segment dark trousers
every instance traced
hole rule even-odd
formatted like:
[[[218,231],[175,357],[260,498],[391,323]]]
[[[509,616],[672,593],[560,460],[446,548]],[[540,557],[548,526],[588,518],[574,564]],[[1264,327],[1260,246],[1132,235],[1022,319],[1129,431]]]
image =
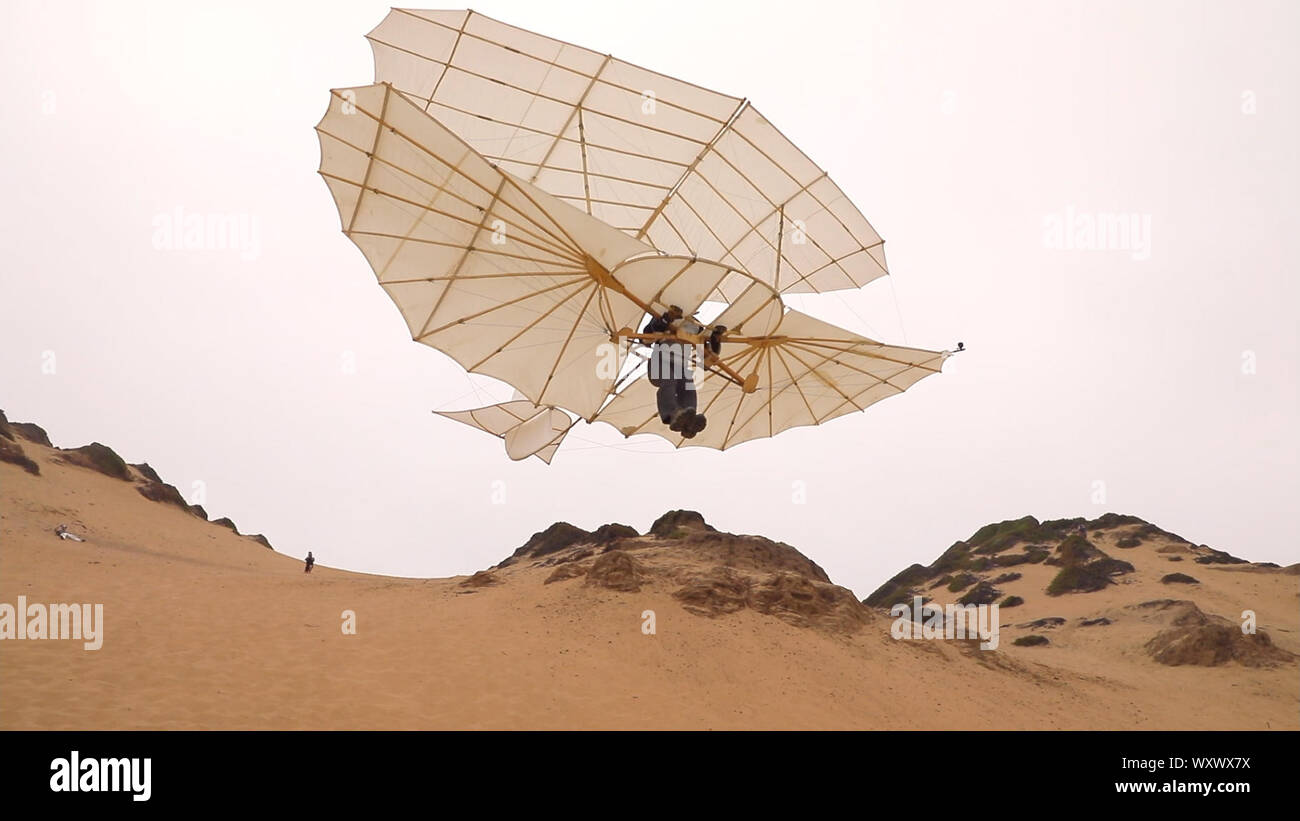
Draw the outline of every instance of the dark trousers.
[[[666,424],[670,422],[679,410],[684,408],[695,412],[697,404],[696,392],[689,379],[658,380],[657,403],[658,411],[662,421]]]
[[[665,424],[669,423],[679,410],[684,409],[695,411],[697,404],[696,392],[691,375],[686,369],[686,363],[678,347],[660,346],[655,349],[649,375],[650,383],[657,387],[657,407],[661,419]]]

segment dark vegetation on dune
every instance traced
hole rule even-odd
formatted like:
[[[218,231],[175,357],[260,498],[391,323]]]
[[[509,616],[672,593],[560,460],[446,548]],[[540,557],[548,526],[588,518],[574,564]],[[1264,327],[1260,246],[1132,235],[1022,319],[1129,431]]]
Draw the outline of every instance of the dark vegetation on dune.
[[[1113,577],[1134,572],[1135,568],[1131,563],[1122,560],[1109,557],[1105,557],[1089,563],[1089,566],[1097,571]]]
[[[1018,638],[1013,641],[1013,645],[1018,646],[1030,647],[1035,646],[1041,646],[1049,644],[1049,639],[1045,636],[1035,634]]]
[[[1083,523],[1083,519],[1071,520],[1059,520],[1042,523],[1032,516],[1027,516],[1017,520],[1012,520],[987,525],[977,531],[966,543],[977,554],[996,554],[1022,543],[1040,543],[1059,539],[1071,528]]]
[[[40,475],[39,465],[29,457],[18,443],[10,438],[0,438],[0,461],[6,462],[17,465],[33,475]]]
[[[137,485],[138,492],[143,496],[152,501],[170,504],[190,512],[190,507],[176,487],[159,481],[146,481]]]
[[[53,447],[44,429],[34,423],[14,422],[9,421],[3,410],[0,410],[0,438],[14,442],[19,438],[48,447]]]
[[[920,564],[913,564],[887,581],[864,599],[864,604],[873,607],[881,607],[887,609],[897,603],[909,601],[919,592],[918,588],[933,576],[931,568]]]
[[[32,442],[48,447],[53,447],[53,446],[45,430],[37,424],[24,422],[14,422],[9,424],[13,431],[19,436]]]
[[[163,481],[157,472],[147,462],[129,465],[141,476],[141,481],[136,483],[136,489],[142,496],[153,501],[172,505],[182,510],[205,520],[209,519],[207,513],[201,506],[188,503],[176,487]],[[264,537],[257,537],[260,542],[270,547]],[[230,527],[237,533],[232,521]]]
[[[210,522],[213,524],[227,528],[238,535],[245,536],[268,548],[273,548],[268,539],[263,534],[241,534],[235,523],[229,517],[223,517]],[[191,512],[200,515],[192,509],[198,506],[191,506]]]
[[[1134,572],[1134,567],[1130,563],[1112,558],[1089,542],[1083,535],[1075,534],[1063,540],[1048,563],[1063,567],[1049,584],[1046,591],[1049,596],[1057,596],[1069,593],[1085,593],[1100,590],[1113,583],[1112,577]]]
[[[1145,523],[1132,534],[1144,539],[1157,536],[1163,537],[1172,541],[1184,544],[1191,544],[1189,541],[1178,535],[1163,529],[1151,523]]]
[[[1106,554],[1096,547],[1083,536],[1076,534],[1068,537],[1057,546],[1055,554],[1046,560],[1045,564],[1060,566],[1067,566],[1083,564],[1093,560],[1105,558]]]
[[[108,476],[126,481],[132,480],[128,464],[112,449],[98,442],[94,442],[89,445],[71,449],[59,449],[66,462],[91,469]]]
[[[1053,579],[1049,584],[1046,591],[1049,596],[1057,596],[1069,593],[1082,593],[1098,591],[1113,583],[1107,574],[1084,566],[1076,566],[1064,567]]]
[[[1210,554],[1196,557],[1194,561],[1199,564],[1245,564],[1249,561],[1231,555],[1224,551],[1212,549],[1210,549]]]
[[[887,581],[863,600],[865,605],[887,609],[898,603],[908,602],[923,590],[943,586],[956,593],[985,583],[991,587],[1020,578],[1016,572],[994,574],[990,571],[1029,564],[1047,563],[1063,567],[1054,588],[1058,593],[1105,587],[1112,576],[1132,571],[1132,565],[1111,558],[1077,532],[1081,526],[1092,534],[1116,528],[1137,526],[1134,533],[1163,534],[1177,541],[1185,541],[1131,515],[1107,513],[1095,519],[1076,518],[1041,521],[1032,516],[990,524],[980,528],[968,539],[954,543],[930,565],[913,564]],[[982,590],[971,599],[982,600],[988,597],[988,590]]]
[[[518,549],[511,555],[497,565],[504,568],[524,557],[538,557],[553,554],[580,542],[590,540],[593,534],[561,520],[551,525],[544,530],[534,534]]]
[[[1066,623],[1066,619],[1061,617],[1045,617],[1018,626],[1023,628],[1046,629],[1054,628],[1062,625]]]
[[[1002,596],[1002,592],[987,582],[980,582],[958,599],[958,603],[964,605],[984,605],[993,604]]]
[[[1100,574],[1090,572],[1083,568],[1075,566],[1062,569],[1049,584],[1046,591],[1049,596],[1061,595],[1067,592],[1091,592],[1103,589],[1111,583],[1108,577]]]
[[[1024,553],[1004,553],[994,557],[991,562],[994,567],[1006,567],[1024,564],[1035,564],[1043,562],[1050,554],[1050,549],[1039,546],[1027,548]]]
[[[947,585],[948,592],[959,592],[977,581],[978,577],[971,573],[962,573],[952,577]]]
[[[133,468],[146,479],[152,482],[159,483],[163,483],[163,481],[156,471],[146,462],[135,464],[129,465]]]

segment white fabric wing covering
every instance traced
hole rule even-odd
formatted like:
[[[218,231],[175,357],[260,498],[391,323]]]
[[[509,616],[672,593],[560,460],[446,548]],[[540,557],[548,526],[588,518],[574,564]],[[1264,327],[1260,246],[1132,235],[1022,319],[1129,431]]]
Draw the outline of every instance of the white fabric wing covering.
[[[643,315],[642,307],[599,284],[587,270],[588,257],[610,269],[631,254],[653,252],[649,247],[517,179],[496,170],[443,126],[385,85],[334,91],[329,111],[318,126],[322,151],[321,170],[339,206],[344,232],[359,246],[407,323],[413,338],[448,354],[468,370],[502,379],[537,403],[567,408],[585,417],[597,412],[614,381],[597,369],[614,331],[635,324]]]
[[[376,82],[389,82],[500,167],[666,253],[701,257],[744,270],[783,293],[818,292],[860,287],[886,273],[883,241],[861,213],[821,169],[742,98],[711,91],[594,51],[514,27],[472,11],[393,10],[368,36],[374,54]],[[721,287],[711,298],[723,301],[734,295]]]
[[[949,353],[886,345],[784,307],[782,294],[858,288],[887,273],[882,239],[834,182],[746,101],[696,86],[596,52],[523,30],[470,11],[393,10],[368,36],[374,50],[376,85],[334,90],[320,124],[321,172],[338,206],[343,231],[361,250],[417,341],[446,353],[469,371],[496,377],[517,389],[515,401],[441,414],[502,438],[511,460],[536,456],[548,463],[575,420],[606,421],[627,436],[642,432],[661,435],[677,446],[727,447],[799,426],[820,424],[896,394],[938,370]],[[708,416],[708,427],[687,441],[658,419],[655,387],[625,368],[629,343],[611,344],[618,333],[675,304],[692,316],[706,300],[729,303],[713,324],[727,326],[718,368],[697,371],[698,411]]]
[[[550,407],[509,430],[504,436],[507,453],[512,460],[521,460],[547,449],[553,454],[561,439],[571,426],[572,422],[566,413]],[[540,457],[549,464],[550,455]]]
[[[656,389],[643,379],[635,381],[610,402],[598,417],[628,436],[640,433],[659,434],[679,447],[694,446],[725,449],[752,439],[771,436],[794,427],[821,424],[842,415],[858,411],[882,399],[901,393],[924,377],[939,372],[948,353],[886,345],[855,334],[796,311],[786,311],[772,334],[750,342],[740,341],[725,343],[721,360],[740,374],[759,373],[758,389],[748,394],[716,371],[696,370],[697,410],[707,416],[708,426],[693,439],[685,439],[662,424],[656,410]]]
[[[527,400],[515,400],[462,411],[437,411],[438,414],[474,427],[504,439],[507,453],[512,460],[522,460],[532,455],[549,464],[565,435],[572,425],[572,420],[562,411],[549,407],[540,407]]]
[[[675,256],[649,256],[628,261],[611,272],[629,291],[641,295],[661,312],[670,306],[678,306],[687,314],[694,313],[719,284],[726,280],[754,282],[750,277],[715,262]]]

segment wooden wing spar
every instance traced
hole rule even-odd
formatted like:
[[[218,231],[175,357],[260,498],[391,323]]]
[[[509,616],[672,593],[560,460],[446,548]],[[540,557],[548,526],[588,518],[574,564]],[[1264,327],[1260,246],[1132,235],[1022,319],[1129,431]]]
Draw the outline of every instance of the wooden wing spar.
[[[517,388],[516,401],[442,414],[502,438],[512,460],[535,455],[548,463],[575,419],[609,422],[626,435],[652,432],[674,442],[722,449],[800,425],[818,424],[896,394],[938,369],[949,353],[888,346],[785,308],[780,294],[857,288],[886,273],[881,239],[832,181],[745,102],[469,12],[393,10],[369,36],[375,53],[376,84],[335,90],[318,128],[322,174],[338,207],[343,232],[359,247],[417,341],[448,354],[468,371],[491,376]],[[639,332],[646,319],[677,305],[691,318],[706,301],[729,303],[713,325],[726,325],[721,356],[698,354],[699,409],[714,421],[690,443],[663,426],[655,412],[655,390],[630,367],[629,352],[653,339]],[[700,343],[702,336],[677,333],[683,343]]]

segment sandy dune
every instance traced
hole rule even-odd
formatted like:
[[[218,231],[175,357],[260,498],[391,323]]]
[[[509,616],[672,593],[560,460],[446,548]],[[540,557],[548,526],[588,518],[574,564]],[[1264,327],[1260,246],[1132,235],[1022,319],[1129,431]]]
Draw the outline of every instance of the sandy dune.
[[[1205,611],[1232,617],[1249,606],[1280,649],[1300,653],[1296,629],[1297,575],[1171,562],[1152,545],[1117,551],[1103,537],[1098,546],[1134,564],[1138,572],[1106,590],[1051,599],[1041,593],[1056,568],[1026,564],[1021,581],[999,587],[1024,596],[1026,605],[1002,612],[1006,626],[1055,615],[1069,620],[1051,631],[1007,627],[995,653],[952,642],[892,641],[888,616],[868,611],[856,631],[807,628],[749,609],[710,618],[688,612],[656,576],[631,593],[591,585],[578,578],[546,584],[555,567],[521,560],[492,572],[500,583],[468,587],[465,578],[417,580],[371,576],[322,567],[306,576],[301,563],[169,504],[147,500],[129,482],[63,462],[61,452],[20,438],[17,443],[41,467],[39,476],[0,462],[0,601],[87,602],[105,605],[103,649],[88,652],[76,641],[0,640],[0,729],[599,728],[1048,728],[1181,729],[1297,727],[1297,666],[1169,667],[1154,663],[1141,649],[1157,628],[1133,618],[1100,628],[1074,627],[1075,621],[1152,599],[1193,597]],[[1203,582],[1195,591],[1172,591],[1158,579],[1174,569],[1190,572]],[[1011,640],[1032,631],[1049,634],[1048,647],[1015,647]],[[88,537],[84,544],[60,540],[52,531],[62,522]],[[357,635],[340,630],[345,609],[356,612]],[[641,632],[644,610],[656,611],[656,634]],[[690,553],[676,552],[673,573],[689,572]],[[657,544],[649,537],[640,546],[650,566]]]

